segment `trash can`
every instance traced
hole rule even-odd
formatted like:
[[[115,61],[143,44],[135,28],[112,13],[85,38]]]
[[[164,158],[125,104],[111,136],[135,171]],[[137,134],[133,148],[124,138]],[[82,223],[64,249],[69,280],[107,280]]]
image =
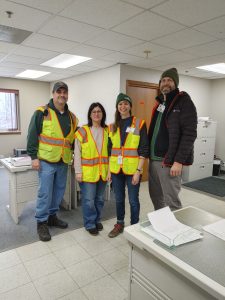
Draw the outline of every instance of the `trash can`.
[[[213,176],[219,176],[220,172],[221,164],[221,160],[217,159],[214,159],[213,166]]]

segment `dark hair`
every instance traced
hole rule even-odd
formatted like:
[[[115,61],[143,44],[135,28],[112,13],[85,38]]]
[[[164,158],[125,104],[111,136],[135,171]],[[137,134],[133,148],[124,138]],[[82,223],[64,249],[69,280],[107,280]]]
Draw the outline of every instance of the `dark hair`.
[[[115,117],[112,130],[113,134],[117,131],[117,129],[120,125],[121,116],[118,110],[118,103],[116,107]],[[132,110],[130,110],[130,117],[132,114]]]
[[[102,113],[101,127],[105,128],[106,127],[108,126],[105,124],[106,118],[106,113],[104,107],[99,102],[95,102],[91,104],[89,108],[87,118],[88,116],[88,125],[90,128],[93,124],[91,117],[91,114],[94,108],[99,107],[101,109]]]

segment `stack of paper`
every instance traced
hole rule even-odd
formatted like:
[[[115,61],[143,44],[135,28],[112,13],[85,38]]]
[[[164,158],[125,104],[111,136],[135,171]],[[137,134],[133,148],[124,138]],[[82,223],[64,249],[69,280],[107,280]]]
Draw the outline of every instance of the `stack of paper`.
[[[10,159],[10,163],[11,162],[13,166],[17,167],[22,166],[30,166],[31,164],[31,157],[27,156],[23,157],[14,157]]]
[[[223,240],[225,240],[225,219],[222,219],[214,223],[204,226],[203,229],[208,232],[214,235]]]
[[[170,247],[172,246],[176,246],[193,241],[199,239],[203,237],[201,232],[195,229],[183,224],[176,219],[174,215],[171,211],[169,207],[163,208],[150,213],[148,213],[148,217],[151,225],[146,227],[142,227],[141,230],[147,233],[152,237]]]

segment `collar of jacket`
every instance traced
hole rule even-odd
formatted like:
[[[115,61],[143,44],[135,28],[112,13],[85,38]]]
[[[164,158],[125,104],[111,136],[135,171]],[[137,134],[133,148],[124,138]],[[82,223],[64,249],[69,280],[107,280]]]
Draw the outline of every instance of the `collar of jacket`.
[[[172,91],[166,95],[166,103],[171,103],[175,96],[179,93],[179,89],[177,87],[176,89]],[[156,99],[159,103],[163,103],[164,102],[164,98],[163,94],[160,94],[160,95],[156,97]]]
[[[48,107],[52,109],[57,113],[59,113],[59,112],[55,107],[53,102],[53,98],[51,98],[48,104]],[[65,103],[64,112],[67,112],[68,110],[68,105],[66,104]]]

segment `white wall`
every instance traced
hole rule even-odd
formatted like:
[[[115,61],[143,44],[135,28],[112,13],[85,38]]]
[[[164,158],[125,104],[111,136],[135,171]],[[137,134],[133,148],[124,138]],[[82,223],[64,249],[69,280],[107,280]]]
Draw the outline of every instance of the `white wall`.
[[[212,80],[212,97],[211,106],[212,118],[217,121],[217,132],[216,145],[216,149],[215,154],[219,157],[224,161],[225,161],[225,133],[224,135],[225,127],[225,79],[218,79],[216,80]]]
[[[180,76],[180,82],[179,86],[180,90],[186,91],[191,97],[197,108],[198,116],[211,116],[211,81],[206,79],[202,79],[188,76]],[[121,77],[120,81],[121,87],[121,91],[126,92],[126,80],[133,80],[146,82],[153,83],[158,83],[162,72],[154,70],[150,70],[123,65],[121,67]]]
[[[88,109],[91,103],[96,102],[100,102],[104,107],[106,111],[107,117],[106,123],[110,123],[113,121],[114,117],[116,98],[119,92],[120,86],[120,64],[112,67],[88,73],[68,79],[62,80],[68,84],[69,90],[69,99],[68,104],[71,111],[74,112],[79,119],[79,124],[80,126],[87,123],[87,115]]]
[[[27,130],[29,125],[30,119],[35,109],[39,106],[49,102],[50,96],[50,84],[45,82],[41,82],[28,80],[24,80],[5,78],[0,78],[0,88],[10,89],[14,89],[19,90],[19,98],[20,114],[21,130],[21,134],[0,134],[0,154],[6,156],[10,156],[13,152],[13,148],[17,147],[22,148],[26,148],[26,144]]]

